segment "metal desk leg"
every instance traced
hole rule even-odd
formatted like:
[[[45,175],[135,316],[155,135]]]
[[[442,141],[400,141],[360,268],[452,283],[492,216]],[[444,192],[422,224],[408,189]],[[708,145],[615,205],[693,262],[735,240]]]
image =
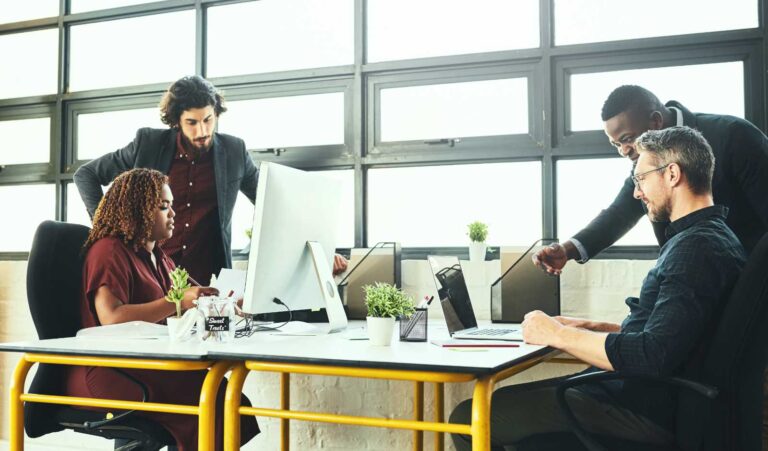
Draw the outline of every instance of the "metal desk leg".
[[[241,402],[241,395],[244,382],[249,372],[243,363],[238,363],[233,368],[228,383],[225,396],[224,409],[224,451],[235,451],[239,450],[241,433],[240,428],[241,423],[239,410]]]
[[[280,388],[281,392],[280,409],[284,411],[290,410],[290,373],[280,373]],[[280,421],[280,447],[281,451],[289,451],[290,447],[290,420],[286,418],[282,418]]]
[[[221,361],[215,364],[209,369],[202,386],[199,403],[199,424],[198,447],[200,451],[212,451],[216,449],[215,436],[215,424],[217,392],[224,377],[231,366],[230,362]]]
[[[23,451],[24,447],[24,426],[23,403],[20,396],[24,393],[24,388],[26,377],[34,362],[27,361],[25,353],[16,366],[13,375],[10,388],[10,447],[11,451]]]
[[[471,425],[472,447],[472,451],[490,451],[490,425],[491,399],[494,383],[491,377],[484,377],[477,380],[475,384],[472,405],[472,421]]]
[[[434,385],[434,421],[438,423],[444,422],[444,383],[440,382],[436,382]],[[434,451],[444,451],[444,433],[440,432],[435,432]]]
[[[414,381],[414,420],[419,421],[423,421],[424,417],[424,382],[420,381]],[[423,431],[419,430],[413,430],[413,451],[423,451]]]

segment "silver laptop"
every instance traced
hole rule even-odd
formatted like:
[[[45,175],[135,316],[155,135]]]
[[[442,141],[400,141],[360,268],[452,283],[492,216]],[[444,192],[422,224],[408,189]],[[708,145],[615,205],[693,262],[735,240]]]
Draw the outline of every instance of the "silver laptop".
[[[451,338],[460,339],[491,340],[522,341],[522,332],[520,326],[513,326],[504,324],[478,327],[461,266],[457,257],[442,257],[429,256],[428,260],[433,274],[440,302],[446,321]]]

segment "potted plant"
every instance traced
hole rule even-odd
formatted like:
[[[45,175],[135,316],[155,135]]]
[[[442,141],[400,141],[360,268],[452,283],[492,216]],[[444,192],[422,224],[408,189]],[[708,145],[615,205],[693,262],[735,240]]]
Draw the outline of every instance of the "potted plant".
[[[166,319],[170,340],[176,340],[180,338],[182,318],[181,313],[181,303],[183,299],[185,290],[190,287],[188,279],[189,275],[187,271],[181,267],[176,267],[170,274],[172,285],[164,300],[175,304],[176,310],[176,315]]]
[[[488,233],[488,225],[479,221],[476,221],[468,225],[468,230],[467,234],[470,239],[469,254],[471,262],[481,261],[485,261],[486,249],[486,241]]]
[[[395,323],[395,318],[399,316],[409,316],[416,312],[412,298],[401,290],[390,284],[377,282],[373,285],[367,285],[363,287],[368,313],[366,320],[370,344],[377,346],[390,346]]]

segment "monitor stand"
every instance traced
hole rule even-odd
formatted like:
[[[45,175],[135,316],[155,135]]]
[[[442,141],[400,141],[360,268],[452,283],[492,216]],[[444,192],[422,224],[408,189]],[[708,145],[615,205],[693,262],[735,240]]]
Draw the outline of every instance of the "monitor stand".
[[[327,258],[324,250],[321,244],[315,241],[307,241],[307,247],[310,252],[321,293],[324,299],[329,323],[329,333],[340,332],[347,328],[347,319],[340,296],[331,271],[327,263]]]

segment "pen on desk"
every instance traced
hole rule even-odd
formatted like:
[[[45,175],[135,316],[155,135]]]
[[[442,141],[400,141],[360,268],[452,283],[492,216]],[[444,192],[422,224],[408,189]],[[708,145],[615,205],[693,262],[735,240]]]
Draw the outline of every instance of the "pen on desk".
[[[511,348],[515,348],[520,346],[519,344],[509,343],[485,343],[487,344],[479,343],[466,343],[468,344],[460,343],[453,343],[451,344],[443,344],[442,347],[449,348]]]
[[[430,305],[434,298],[434,296],[430,296],[428,300],[427,301],[426,306],[428,307]]]

